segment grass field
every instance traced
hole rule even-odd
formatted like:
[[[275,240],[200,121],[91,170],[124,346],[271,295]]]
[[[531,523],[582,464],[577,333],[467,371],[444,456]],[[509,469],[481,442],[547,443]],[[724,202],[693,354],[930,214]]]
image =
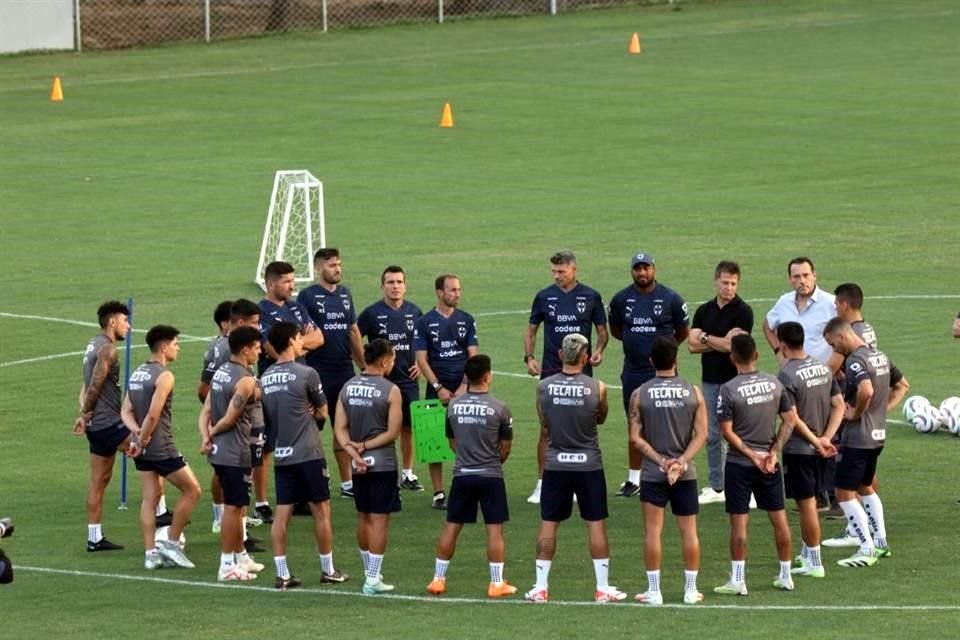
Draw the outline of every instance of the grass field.
[[[761,318],[786,287],[785,264],[793,255],[810,254],[825,288],[852,279],[869,295],[864,312],[915,391],[936,401],[959,393],[960,342],[949,339],[949,327],[960,303],[958,213],[960,14],[951,0],[772,0],[694,4],[679,12],[637,7],[541,17],[364,30],[132,51],[0,58],[0,231],[4,242],[0,262],[0,514],[17,518],[17,535],[2,544],[19,566],[16,583],[0,590],[0,618],[4,637],[97,636],[240,637],[321,632],[330,637],[488,637],[527,633],[558,637],[618,637],[639,632],[750,638],[777,634],[889,637],[950,635],[960,619],[956,590],[960,484],[955,473],[959,441],[942,432],[928,437],[892,423],[880,473],[894,558],[861,572],[830,567],[825,581],[799,580],[794,594],[769,588],[777,568],[769,524],[754,517],[748,569],[751,596],[731,602],[709,592],[728,572],[726,516],[716,504],[701,511],[702,608],[585,607],[594,585],[582,525],[564,525],[550,582],[554,607],[482,602],[487,576],[480,528],[467,530],[451,569],[446,601],[423,601],[442,515],[429,509],[429,495],[408,495],[392,526],[384,573],[397,587],[398,598],[360,599],[358,582],[321,590],[305,521],[295,520],[289,557],[309,590],[274,594],[270,569],[254,587],[216,588],[217,538],[209,533],[209,499],[205,495],[187,532],[194,571],[144,572],[135,511],[117,512],[119,481],[111,485],[103,524],[110,538],[128,545],[124,553],[91,555],[83,552],[86,444],[70,435],[80,380],[80,358],[100,301],[134,296],[137,331],[164,321],[197,338],[212,335],[211,309],[221,299],[260,296],[252,280],[274,170],[305,167],[325,181],[329,239],[344,252],[345,278],[360,306],[377,299],[379,273],[388,262],[406,266],[411,299],[429,308],[433,276],[451,270],[462,275],[465,309],[477,315],[482,349],[495,359],[495,392],[513,406],[517,439],[506,471],[513,519],[507,530],[507,578],[525,589],[532,581],[537,510],[524,502],[535,478],[533,386],[520,361],[525,313],[536,290],[549,283],[548,255],[569,246],[580,255],[582,280],[609,296],[629,283],[628,257],[639,248],[656,254],[660,279],[696,304],[710,297],[712,268],[719,259],[737,258],[745,271],[740,291]],[[611,499],[612,582],[632,593],[644,590],[639,502]],[[209,467],[197,453],[195,388],[204,342],[192,341],[173,368],[179,382],[174,412],[179,445],[207,486]],[[337,564],[357,575],[352,504],[336,498],[333,505]],[[618,484],[626,460],[623,418],[613,410],[602,440],[610,485]],[[669,603],[680,601],[679,540],[670,526],[665,537],[664,590]],[[621,363],[614,347],[597,375],[615,385]],[[436,127],[443,101],[453,104],[456,129]],[[625,44],[634,30],[643,34],[644,55],[628,57]],[[63,77],[65,102],[46,100],[52,75]],[[698,380],[700,363],[685,354],[680,372]],[[131,472],[132,503],[140,490]],[[139,332],[135,360],[145,355]]]

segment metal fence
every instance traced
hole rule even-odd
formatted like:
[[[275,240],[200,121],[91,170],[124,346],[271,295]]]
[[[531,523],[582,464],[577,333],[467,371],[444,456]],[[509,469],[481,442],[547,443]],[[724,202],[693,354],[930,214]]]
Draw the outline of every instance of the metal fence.
[[[299,30],[321,30],[410,22],[444,21],[452,18],[509,15],[547,14],[582,8],[631,4],[673,4],[674,0],[75,0],[76,25],[78,49],[110,49],[188,41],[209,41]]]

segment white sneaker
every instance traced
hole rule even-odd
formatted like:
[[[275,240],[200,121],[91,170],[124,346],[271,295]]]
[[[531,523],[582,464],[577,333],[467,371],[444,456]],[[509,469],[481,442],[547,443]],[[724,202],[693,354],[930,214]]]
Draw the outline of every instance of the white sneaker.
[[[723,585],[714,588],[714,592],[723,595],[733,595],[744,596],[748,595],[747,587],[745,582],[735,582],[731,580]]]
[[[849,547],[859,547],[860,545],[859,539],[850,535],[848,531],[845,528],[842,533],[836,537],[824,539],[820,542],[822,546],[834,548]]]
[[[246,518],[246,524],[247,528],[252,527],[259,527],[263,525],[263,521],[262,519],[252,515],[248,515]]]
[[[621,591],[614,586],[610,585],[604,590],[595,590],[595,602],[601,603],[612,602],[617,602],[625,600],[627,598],[627,594]]]
[[[230,566],[227,568],[221,567],[218,571],[218,581],[222,582],[235,581],[250,581],[257,578],[257,574],[245,572],[238,566],[235,564]]]
[[[213,521],[211,527],[211,532],[214,534],[220,534],[221,530],[221,522],[219,521]]]
[[[368,577],[362,588],[362,593],[366,595],[375,595],[381,593],[389,592],[394,590],[394,586],[385,583],[379,578],[372,582]]]
[[[255,561],[253,557],[249,555],[242,559],[238,559],[238,566],[244,571],[248,573],[258,573],[264,570],[264,565]]]
[[[164,567],[164,562],[162,556],[158,553],[145,553],[144,568],[148,570],[154,570]]]
[[[663,600],[662,593],[658,591],[654,592],[649,590],[643,593],[640,593],[635,596],[634,600],[639,603],[652,606],[659,606],[663,604]]]
[[[684,591],[683,598],[683,604],[696,604],[701,602],[705,599],[703,593],[693,590],[695,591]]]
[[[793,591],[795,587],[792,578],[785,578],[777,577],[773,583],[773,586],[776,588],[787,591]]]
[[[527,502],[531,504],[540,504],[541,498],[541,490],[539,486],[531,493],[531,495],[527,498]]]
[[[698,503],[702,505],[704,504],[721,503],[725,502],[725,495],[723,490],[719,491],[714,490],[712,487],[708,486],[702,489],[698,497]]]
[[[157,543],[157,548],[161,557],[172,563],[176,566],[184,568],[194,568],[195,566],[185,555],[179,544],[175,542],[167,540],[162,540]]]

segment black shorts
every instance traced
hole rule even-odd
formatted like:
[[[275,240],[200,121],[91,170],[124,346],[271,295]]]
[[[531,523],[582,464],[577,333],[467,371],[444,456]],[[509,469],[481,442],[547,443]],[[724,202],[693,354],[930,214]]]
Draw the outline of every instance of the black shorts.
[[[219,479],[223,495],[223,504],[238,507],[244,507],[249,505],[251,489],[251,467],[235,467],[215,464],[213,467]]]
[[[605,475],[603,469],[591,471],[544,470],[541,491],[541,518],[546,521],[559,522],[566,520],[571,516],[573,498],[576,494],[581,518],[586,521],[600,521],[608,517]]]
[[[783,477],[779,464],[774,474],[766,474],[754,465],[746,466],[727,461],[724,471],[724,482],[726,509],[727,514],[748,514],[750,510],[749,503],[752,492],[759,509],[770,511],[777,511],[785,509],[784,496]]]
[[[355,376],[351,365],[342,371],[316,371],[320,377],[324,395],[327,400],[328,414],[328,423],[332,425],[335,421],[337,401],[342,389],[349,380]]]
[[[110,457],[114,455],[127,438],[132,435],[128,428],[122,422],[119,422],[107,428],[94,431],[86,431],[86,435],[89,445],[89,449],[90,453],[103,457]]]
[[[629,416],[629,406],[630,398],[634,390],[635,390],[654,377],[655,372],[651,370],[650,373],[631,372],[625,371],[621,372],[622,400],[625,414]]]
[[[277,431],[276,427],[272,425],[270,419],[264,414],[264,440],[263,453],[266,454],[273,453],[275,449],[276,445]]]
[[[251,428],[251,443],[250,447],[251,455],[251,466],[255,468],[262,466],[266,440],[265,433],[265,429],[261,428]]]
[[[699,510],[697,480],[693,480],[679,481],[672,485],[665,481],[661,482],[649,482],[641,481],[641,486],[640,496],[641,500],[664,509],[669,501],[672,513],[676,516],[689,516],[698,514]]]
[[[500,524],[509,521],[509,513],[504,478],[477,476],[455,476],[452,481],[447,507],[447,522],[460,524],[475,523],[477,519],[478,504],[482,512],[485,525]]]
[[[842,447],[837,457],[837,464],[834,484],[837,488],[854,491],[858,490],[862,486],[868,486],[872,484],[877,469],[878,459],[884,448],[870,449],[863,449]]]
[[[462,374],[458,377],[443,378],[438,376],[438,382],[453,395],[463,382],[463,376]],[[434,399],[438,398],[437,391],[433,389],[432,385],[427,384],[426,391],[424,399]]]
[[[288,465],[274,465],[276,500],[277,505],[291,505],[303,502],[319,503],[330,499],[329,484],[329,474],[325,459],[317,459],[296,464]]]
[[[358,513],[383,514],[395,513],[401,511],[401,503],[398,482],[398,475],[396,471],[382,471],[378,472],[353,473],[353,486],[355,506]]]
[[[159,460],[147,460],[140,457],[133,458],[134,464],[137,470],[141,472],[152,472],[157,474],[163,478],[185,467],[186,463],[182,456],[170,458]]]
[[[412,430],[412,421],[410,407],[410,403],[420,400],[419,385],[415,383],[406,384],[402,383],[397,385],[401,393],[402,404],[401,404],[403,416],[402,419],[402,429],[409,432]]]
[[[823,491],[826,460],[816,455],[808,455],[783,453],[783,466],[785,490],[786,497],[795,500],[800,500],[813,498]]]

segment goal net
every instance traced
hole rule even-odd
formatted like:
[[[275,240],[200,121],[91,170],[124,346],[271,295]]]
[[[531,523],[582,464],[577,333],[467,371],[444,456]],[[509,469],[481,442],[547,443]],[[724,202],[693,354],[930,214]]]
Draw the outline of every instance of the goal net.
[[[284,261],[294,265],[297,283],[314,281],[313,256],[316,249],[326,246],[323,189],[322,182],[306,170],[285,170],[276,172],[273,185],[257,268],[255,281],[262,289],[266,290],[263,274],[265,268],[270,262]]]

